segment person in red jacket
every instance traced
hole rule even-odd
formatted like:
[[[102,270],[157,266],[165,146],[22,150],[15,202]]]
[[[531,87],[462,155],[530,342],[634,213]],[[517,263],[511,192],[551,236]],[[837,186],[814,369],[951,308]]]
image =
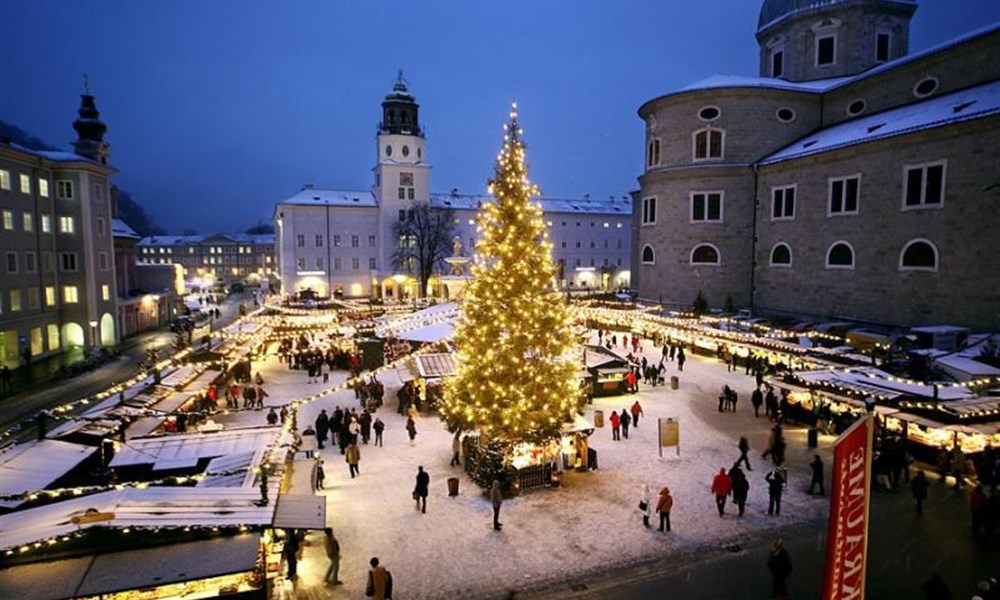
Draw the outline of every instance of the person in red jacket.
[[[620,418],[616,411],[612,411],[611,415],[609,419],[611,423],[612,429],[613,441],[617,441],[620,440]]]
[[[671,532],[670,515],[674,502],[668,487],[664,487],[660,490],[659,499],[656,507],[656,511],[660,516],[660,524],[658,530],[661,532]]]
[[[720,517],[724,517],[724,511],[726,499],[732,488],[732,482],[724,468],[720,468],[719,472],[715,476],[712,483],[711,490],[715,495],[716,503]]]
[[[640,415],[644,414],[643,410],[638,400],[631,406],[630,410],[632,417],[632,426],[637,427],[638,425]]]

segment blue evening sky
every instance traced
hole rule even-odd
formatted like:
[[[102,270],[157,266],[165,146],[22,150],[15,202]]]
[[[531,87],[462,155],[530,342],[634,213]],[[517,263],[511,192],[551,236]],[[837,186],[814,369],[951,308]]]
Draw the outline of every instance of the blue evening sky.
[[[466,0],[407,2],[325,0],[276,2],[251,0],[105,1],[1,0],[0,5],[0,117],[61,148],[70,148],[83,74],[87,72],[112,145],[112,163],[121,171],[115,178],[167,230],[238,231],[271,218],[274,202],[297,193],[303,183],[346,189],[369,189],[375,155],[374,138],[382,97],[390,90],[397,68],[404,69],[427,132],[433,191],[484,192],[501,139],[501,128],[512,97],[519,103],[533,179],[548,197],[622,196],[636,187],[642,164],[644,128],[635,111],[647,100],[717,73],[757,75],[757,46],[753,36],[762,0],[538,1],[473,2]],[[911,27],[911,53],[1000,20],[1000,4],[995,0],[923,0]]]

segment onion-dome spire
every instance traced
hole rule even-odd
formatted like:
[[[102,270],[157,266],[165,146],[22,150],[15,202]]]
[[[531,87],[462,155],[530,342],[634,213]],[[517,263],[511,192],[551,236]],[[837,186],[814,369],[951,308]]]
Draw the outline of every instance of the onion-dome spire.
[[[100,114],[96,107],[94,96],[90,94],[88,77],[84,75],[84,92],[81,96],[81,103],[78,112],[78,119],[74,121],[73,126],[78,135],[78,139],[74,143],[74,148],[77,154],[86,158],[106,164],[108,156],[109,145],[103,139],[104,134],[107,130],[107,125],[100,120]]]

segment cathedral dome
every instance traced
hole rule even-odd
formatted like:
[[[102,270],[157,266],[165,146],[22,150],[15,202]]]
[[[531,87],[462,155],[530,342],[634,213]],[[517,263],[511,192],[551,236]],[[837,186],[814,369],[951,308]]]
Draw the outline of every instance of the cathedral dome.
[[[803,10],[826,7],[841,4],[846,4],[857,0],[765,0],[762,6],[758,22],[758,30],[793,13]],[[915,5],[914,0],[892,0],[893,3]]]

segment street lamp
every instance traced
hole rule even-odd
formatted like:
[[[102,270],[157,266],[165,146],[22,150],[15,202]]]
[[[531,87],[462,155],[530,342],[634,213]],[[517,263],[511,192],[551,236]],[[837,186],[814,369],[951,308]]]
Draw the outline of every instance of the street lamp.
[[[89,322],[92,333],[92,337],[93,347],[95,350],[98,346],[98,332],[97,327],[99,321],[93,320]]]

